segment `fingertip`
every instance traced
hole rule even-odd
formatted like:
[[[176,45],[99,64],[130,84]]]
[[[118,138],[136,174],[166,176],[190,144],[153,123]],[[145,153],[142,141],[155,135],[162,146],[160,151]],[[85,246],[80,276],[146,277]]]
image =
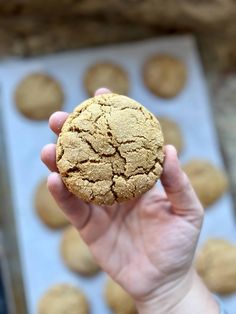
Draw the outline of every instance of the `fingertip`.
[[[58,115],[60,115],[64,112],[60,111],[55,111],[57,112],[52,113],[50,117],[49,118],[49,125],[53,124],[54,121],[57,120]]]
[[[55,172],[51,172],[53,173],[49,174],[47,181],[47,186],[49,190],[52,194],[56,192],[62,188],[62,184],[64,185],[59,174],[60,173]]]
[[[99,95],[111,93],[111,89],[110,91],[109,89],[105,87],[102,87],[98,89],[95,91],[95,96],[98,96]]]
[[[71,194],[65,185],[61,178],[60,174],[56,172],[52,172],[48,177],[47,184],[49,190],[55,199],[59,204],[63,204],[61,203],[64,202],[71,196]]]
[[[45,158],[47,150],[47,146],[50,144],[45,145],[42,149],[41,148],[40,158],[43,163],[45,163]]]
[[[45,156],[45,154],[46,154],[53,149],[55,149],[55,146],[57,146],[53,143],[49,143],[45,145],[44,145],[41,151],[41,156]]]
[[[51,143],[44,146],[41,151],[40,157],[42,162],[47,166],[50,171],[57,171],[56,158],[56,145]]]
[[[174,158],[178,158],[177,150],[176,150],[175,146],[168,144],[169,145],[165,145],[164,150],[165,156],[171,157]]]
[[[54,133],[59,134],[63,125],[69,114],[66,112],[61,111],[57,111],[52,114],[49,119],[49,126]]]

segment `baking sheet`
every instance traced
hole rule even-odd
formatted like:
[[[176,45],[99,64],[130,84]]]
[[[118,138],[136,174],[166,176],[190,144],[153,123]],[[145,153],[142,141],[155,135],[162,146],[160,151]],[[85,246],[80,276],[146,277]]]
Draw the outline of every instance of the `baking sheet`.
[[[13,98],[15,87],[24,76],[34,71],[43,71],[55,76],[63,86],[66,97],[65,110],[71,112],[73,108],[87,97],[86,93],[83,87],[83,75],[86,68],[94,62],[108,59],[119,64],[127,70],[130,78],[130,89],[129,96],[139,101],[155,114],[172,118],[180,124],[184,138],[185,147],[180,157],[181,161],[185,162],[192,158],[205,158],[219,167],[223,167],[215,130],[211,116],[209,100],[204,77],[194,39],[189,36],[181,36],[156,39],[127,44],[89,49],[85,49],[78,52],[66,53],[25,60],[15,59],[5,60],[0,66],[0,76],[3,97],[2,106],[5,134],[7,138],[7,151],[10,177],[13,193],[13,198],[19,245],[21,255],[23,276],[29,313],[36,313],[37,302],[44,292],[52,285],[63,282],[71,283],[82,288],[90,300],[92,314],[105,314],[110,313],[103,299],[103,291],[105,274],[101,273],[93,278],[85,279],[72,273],[64,266],[59,253],[59,247],[61,236],[61,231],[52,231],[43,225],[36,215],[34,209],[34,194],[37,184],[49,173],[40,160],[40,150],[46,143],[55,142],[56,138],[49,130],[47,121],[40,122],[27,119],[18,112],[15,106]],[[172,100],[165,100],[152,95],[145,87],[142,80],[142,66],[147,57],[155,52],[168,52],[184,60],[187,65],[189,74],[187,84],[182,93]],[[199,245],[209,237],[223,237],[236,243],[236,231],[233,216],[233,206],[231,196],[227,192],[213,207],[207,210]],[[236,305],[236,294],[222,299],[229,313],[235,313]]]

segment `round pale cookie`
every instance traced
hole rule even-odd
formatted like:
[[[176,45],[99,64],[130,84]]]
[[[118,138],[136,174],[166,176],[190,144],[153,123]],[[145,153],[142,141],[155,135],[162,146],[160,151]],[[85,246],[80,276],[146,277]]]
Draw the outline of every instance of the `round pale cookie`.
[[[48,181],[44,180],[39,183],[35,192],[35,208],[37,213],[39,217],[42,221],[45,224],[49,227],[55,229],[61,228],[65,226],[69,223],[62,211],[56,203],[52,196],[51,195],[47,187],[47,182]]]
[[[155,117],[145,108],[137,102],[125,96],[110,93],[97,96],[86,100],[71,113],[64,124],[57,143],[56,154],[57,166],[61,175],[62,179],[69,190],[74,194],[85,201],[101,205],[111,205],[115,202],[121,202],[133,199],[141,195],[152,188],[162,173],[162,165],[164,157],[163,148],[163,137],[159,123]]]
[[[106,303],[111,310],[112,310],[114,314],[138,314],[134,302],[130,296],[124,291],[124,289],[115,282],[110,278],[109,278],[106,283],[104,293]]]
[[[15,102],[18,109],[22,114],[28,118],[36,120],[41,120],[48,119],[53,112],[61,110],[63,105],[64,100],[64,96],[62,88],[58,82],[52,77],[46,74],[42,73],[34,73],[25,77],[19,84],[16,88],[15,93]]]
[[[216,239],[208,239],[197,255],[196,259],[195,266],[199,274],[209,289],[212,292],[224,295],[234,293],[236,292],[236,246],[223,239]]]
[[[179,125],[173,120],[170,119],[165,117],[157,117],[158,120],[161,126],[164,137],[164,143],[174,145],[177,150],[180,154],[183,148],[183,139]]]
[[[143,74],[144,82],[148,89],[156,95],[163,98],[170,98],[174,97],[180,93],[184,87],[186,83],[187,77],[187,72],[186,65],[179,59],[173,56],[165,54],[156,54],[148,59],[144,65]]]
[[[101,87],[106,87],[113,91],[114,93],[127,95],[129,88],[129,80],[127,72],[120,66],[111,62],[104,62],[106,61],[94,64],[88,68],[84,76],[84,85],[87,92],[90,97],[92,97],[97,89]]]
[[[193,159],[184,165],[182,168],[189,178],[192,185],[196,193],[204,208],[211,206],[213,204],[224,194],[228,187],[228,181],[225,173],[221,170],[216,167],[208,161],[196,159]]]
[[[73,271],[81,274],[85,276],[91,276],[97,273],[100,269],[90,252],[89,249],[80,236],[79,232],[72,226],[68,226],[64,231],[61,241],[60,249],[63,260],[68,268]]]
[[[90,313],[89,309],[89,305],[87,300],[84,294],[80,289],[67,284],[58,284],[48,290],[43,296],[40,300],[38,304],[38,314],[66,314],[64,313],[73,314],[88,314]]]

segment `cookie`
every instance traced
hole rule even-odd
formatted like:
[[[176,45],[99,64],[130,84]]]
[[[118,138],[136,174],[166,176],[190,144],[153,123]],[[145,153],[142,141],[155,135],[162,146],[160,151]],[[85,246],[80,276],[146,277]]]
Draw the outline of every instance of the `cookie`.
[[[89,67],[86,72],[84,76],[84,86],[89,96],[92,97],[97,89],[101,87],[105,87],[109,88],[112,92],[124,95],[128,94],[129,86],[129,80],[128,75],[124,69],[120,66],[111,62],[99,62]]]
[[[184,171],[187,174],[194,189],[203,206],[205,208],[210,206],[216,202],[226,191],[228,187],[228,181],[225,173],[221,170],[216,167],[208,161],[195,159],[190,161],[182,167]]]
[[[201,277],[209,289],[212,292],[224,295],[229,294],[236,292],[236,246],[227,241],[223,239],[209,239],[204,245],[199,252],[197,256],[195,265],[198,272]]]
[[[61,228],[65,226],[69,223],[62,211],[56,203],[52,196],[51,195],[47,187],[47,183],[46,178],[45,180],[41,181],[37,187],[35,194],[35,208],[39,218],[41,219],[41,221],[49,227],[53,229],[57,229]]]
[[[137,310],[136,309],[135,304],[131,297],[125,292],[123,288],[111,279],[109,278],[106,283],[105,288],[104,294],[106,303],[111,310],[112,310],[114,314],[138,314]]]
[[[88,314],[90,313],[89,309],[89,305],[87,300],[84,294],[80,289],[67,284],[58,284],[51,288],[43,295],[38,304],[38,314],[63,314],[67,313],[72,314]]]
[[[15,93],[15,102],[18,109],[22,114],[28,118],[36,120],[41,120],[48,119],[53,112],[61,110],[63,105],[64,100],[64,96],[63,91],[59,83],[55,79],[48,75],[43,73],[34,73],[25,77],[19,84],[16,88]]]
[[[103,94],[87,100],[77,107],[69,116],[64,124],[58,139],[56,150],[56,156],[57,166],[61,175],[62,179],[69,190],[84,201],[102,205],[111,205],[115,202],[123,202],[137,197],[152,188],[160,176],[162,171],[162,165],[164,157],[163,148],[163,137],[160,126],[156,118],[145,108],[137,102],[125,96],[114,94]]]
[[[170,98],[174,97],[180,93],[184,87],[186,83],[187,79],[187,69],[185,64],[179,59],[173,56],[165,54],[156,54],[149,58],[144,65],[143,72],[143,76],[144,82],[148,89],[152,92],[157,96],[164,98]]]
[[[61,242],[60,248],[62,257],[64,262],[69,269],[73,271],[81,274],[87,276],[95,275],[100,269],[90,252],[87,246],[84,242],[80,236],[79,232],[72,226],[68,226],[64,231]]]
[[[183,139],[179,125],[174,121],[168,118],[164,117],[157,117],[159,122],[161,126],[164,137],[164,143],[174,145],[177,150],[180,154],[183,149]]]

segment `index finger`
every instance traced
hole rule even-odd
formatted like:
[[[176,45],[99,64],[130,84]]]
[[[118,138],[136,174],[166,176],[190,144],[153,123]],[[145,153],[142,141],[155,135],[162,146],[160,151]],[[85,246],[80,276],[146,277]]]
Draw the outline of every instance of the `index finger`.
[[[61,131],[61,129],[63,125],[69,114],[65,112],[59,111],[52,114],[49,119],[49,125],[52,131],[58,136]]]

